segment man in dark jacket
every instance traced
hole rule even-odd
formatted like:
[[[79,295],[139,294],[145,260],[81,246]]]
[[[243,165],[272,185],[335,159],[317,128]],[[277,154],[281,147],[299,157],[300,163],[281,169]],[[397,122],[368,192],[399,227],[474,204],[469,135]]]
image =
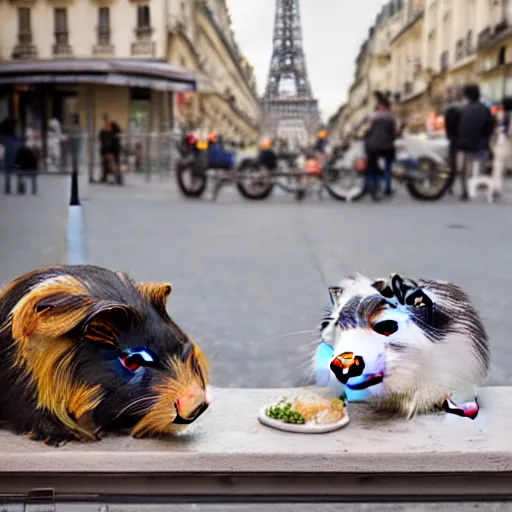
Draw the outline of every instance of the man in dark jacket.
[[[455,98],[450,94],[447,98],[447,106],[444,113],[445,121],[445,133],[449,143],[449,162],[452,174],[457,175],[457,139],[458,129],[462,107],[462,105],[459,98]],[[451,185],[449,192],[454,193]]]
[[[365,135],[365,148],[367,159],[366,185],[374,200],[378,200],[379,178],[380,173],[379,164],[379,158],[384,159],[386,164],[385,173],[385,194],[389,196],[392,194],[391,181],[391,174],[392,166],[395,156],[395,140],[397,135],[395,119],[390,111],[390,104],[388,98],[376,91],[375,95],[377,99],[377,110],[370,120],[370,125]]]
[[[112,153],[114,157],[115,163],[115,177],[117,185],[122,185],[123,183],[122,175],[121,170],[121,157],[122,145],[121,143],[122,131],[118,123],[113,120],[111,124],[112,134]]]
[[[490,139],[493,133],[495,126],[495,120],[489,108],[480,101],[480,90],[478,84],[468,84],[463,88],[463,93],[468,102],[461,110],[458,126],[457,135],[457,149],[462,155],[461,170],[462,200],[468,200],[467,179],[468,172],[472,167],[475,161],[479,161],[481,172],[484,168],[489,158],[490,150]]]

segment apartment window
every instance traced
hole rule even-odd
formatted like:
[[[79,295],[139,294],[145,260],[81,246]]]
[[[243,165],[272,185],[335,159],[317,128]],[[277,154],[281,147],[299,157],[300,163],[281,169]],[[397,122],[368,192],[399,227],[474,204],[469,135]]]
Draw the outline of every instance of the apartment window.
[[[110,9],[107,7],[100,7],[98,11],[98,40],[99,44],[107,45],[110,44]]]
[[[20,44],[32,44],[31,23],[31,13],[30,8],[24,7],[18,9],[18,39]]]
[[[137,29],[147,29],[151,27],[150,13],[150,9],[149,5],[137,6]]]
[[[67,8],[55,8],[54,13],[55,36],[55,40],[57,45],[68,45],[68,31]]]
[[[506,46],[503,46],[499,49],[497,61],[497,65],[502,65],[506,64]]]

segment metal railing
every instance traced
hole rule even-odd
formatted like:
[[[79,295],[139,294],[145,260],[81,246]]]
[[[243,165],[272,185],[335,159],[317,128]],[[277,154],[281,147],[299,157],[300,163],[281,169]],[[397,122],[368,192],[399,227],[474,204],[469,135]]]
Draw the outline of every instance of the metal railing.
[[[98,135],[92,136],[85,132],[70,134],[65,132],[61,134],[49,135],[46,141],[46,155],[44,149],[44,145],[39,134],[33,133],[28,134],[26,138],[27,144],[36,154],[39,170],[43,173],[57,173],[70,174],[73,168],[72,164],[73,144],[76,140],[79,174],[88,173],[90,182],[101,179],[102,173],[102,157],[99,139]],[[133,134],[123,133],[120,137],[120,145],[119,162],[122,172],[137,172],[147,174],[148,181],[152,175],[158,175],[162,178],[171,175],[174,169],[178,155],[177,144],[181,135],[170,132],[147,132]],[[3,163],[2,155],[4,151],[0,150],[0,169]]]

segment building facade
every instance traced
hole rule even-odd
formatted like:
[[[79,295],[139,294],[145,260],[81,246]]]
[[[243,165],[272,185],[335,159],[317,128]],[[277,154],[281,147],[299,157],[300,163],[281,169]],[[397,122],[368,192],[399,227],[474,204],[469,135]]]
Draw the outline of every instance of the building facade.
[[[231,21],[225,0],[184,0],[170,2],[168,30],[167,62],[193,70],[199,73],[198,87],[195,93],[185,92],[177,95],[177,106],[176,110],[178,122],[182,127],[207,131],[215,130],[226,138],[237,141],[254,142],[259,134],[261,116],[256,87],[254,69],[240,51],[236,43],[231,26]]]
[[[380,91],[392,94],[395,76],[393,66],[397,62],[393,60],[392,43],[394,38],[403,25],[402,15],[403,11],[403,0],[392,0],[384,6],[378,14],[374,25],[370,28],[367,39],[362,43],[356,62],[354,81],[349,91],[347,103],[341,120],[343,124],[341,130],[344,137],[348,136],[353,130],[358,130],[371,115],[375,107],[374,91]]]
[[[134,78],[124,86],[110,84],[112,75],[103,83],[88,83],[91,79],[83,74],[73,82],[49,86],[44,101],[48,104],[41,107],[41,97],[34,96],[35,106],[29,100],[32,86],[18,85],[8,90],[4,87],[0,99],[0,118],[7,107],[22,119],[24,125],[45,123],[40,117],[56,117],[64,125],[73,114],[79,114],[83,123],[92,114],[86,110],[93,108],[92,120],[87,121],[89,132],[96,133],[101,126],[105,115],[118,122],[123,131],[149,132],[169,129],[173,127],[215,129],[226,136],[241,140],[252,139],[257,135],[259,124],[259,109],[252,68],[240,54],[234,41],[229,14],[222,0],[77,0],[0,0],[0,61],[32,63],[55,61],[64,61],[77,70],[87,60],[87,69],[95,67],[94,74],[108,63],[127,60],[140,62],[141,72],[153,72],[155,87],[140,87]],[[166,63],[166,81],[171,71],[189,70],[196,78],[194,87],[164,86],[157,81],[164,78],[160,69]]]
[[[393,109],[399,119],[413,131],[433,129],[447,102],[461,98],[463,85],[469,82],[479,82],[484,100],[492,104],[501,103],[504,98],[512,97],[512,0],[392,0],[383,7],[363,46],[371,49],[371,59],[364,60],[358,59],[353,84],[348,94],[346,119],[343,131],[350,132],[352,118],[360,117],[359,99],[362,77],[367,72],[367,91],[389,91],[394,99]],[[374,107],[369,94],[368,115]]]

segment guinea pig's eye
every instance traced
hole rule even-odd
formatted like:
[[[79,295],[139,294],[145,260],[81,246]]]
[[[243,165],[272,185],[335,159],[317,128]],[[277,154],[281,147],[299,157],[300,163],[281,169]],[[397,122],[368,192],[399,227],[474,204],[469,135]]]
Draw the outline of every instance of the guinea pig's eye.
[[[393,320],[384,320],[373,325],[373,330],[379,334],[386,336],[389,336],[397,332],[398,328],[398,323]]]
[[[126,350],[120,357],[120,360],[123,366],[128,369],[132,371],[137,370],[140,366],[147,367],[157,367],[159,362],[159,358],[149,349],[145,347],[137,347]]]

